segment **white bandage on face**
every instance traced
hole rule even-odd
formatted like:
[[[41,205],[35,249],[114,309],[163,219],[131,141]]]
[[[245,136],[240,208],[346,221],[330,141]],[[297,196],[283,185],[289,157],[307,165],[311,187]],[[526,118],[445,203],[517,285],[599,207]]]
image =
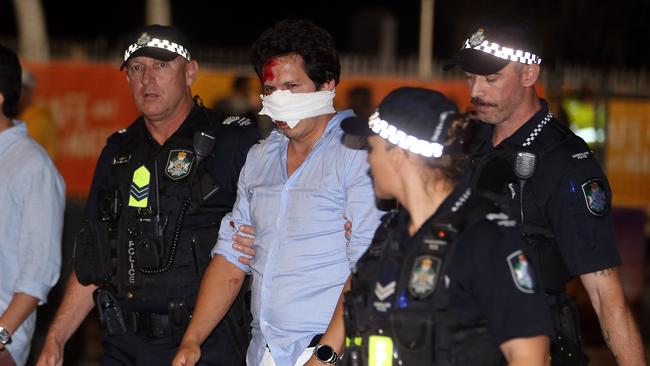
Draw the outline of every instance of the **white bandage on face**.
[[[263,109],[258,114],[268,116],[274,121],[283,121],[287,123],[290,128],[294,128],[302,119],[333,113],[336,113],[333,105],[333,101],[335,94],[335,90],[329,91],[320,91],[308,93],[293,93],[288,90],[278,90],[267,96],[261,96]]]

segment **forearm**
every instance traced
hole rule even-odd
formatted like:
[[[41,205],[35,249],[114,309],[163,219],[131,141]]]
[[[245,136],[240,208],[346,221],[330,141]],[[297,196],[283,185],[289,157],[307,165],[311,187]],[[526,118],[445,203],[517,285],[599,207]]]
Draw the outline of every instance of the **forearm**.
[[[509,366],[539,366],[550,365],[550,345],[549,338],[546,336],[540,335],[526,338],[518,338],[502,343],[500,347],[507,361]]]
[[[340,357],[344,350],[345,333],[344,314],[344,295],[350,290],[351,284],[351,275],[347,280],[338,301],[329,325],[326,331],[320,341],[320,344],[325,344],[330,345],[339,356]],[[320,365],[320,363],[313,354],[305,366]]]
[[[645,357],[640,334],[629,308],[626,306],[621,310],[609,312],[603,310],[603,315],[600,319],[600,323],[605,341],[612,352],[619,365],[645,365]]]
[[[626,302],[622,285],[619,275],[618,268],[610,268],[593,273],[582,275],[581,280],[590,297],[593,307],[599,319],[604,339],[620,365],[645,365],[645,358],[640,333],[630,310]]]
[[[221,256],[217,254],[212,260],[207,269],[203,277],[191,321],[183,338],[183,343],[187,343],[202,344],[215,327],[225,316],[242,287],[245,276],[244,272]]]
[[[343,351],[345,338],[344,309],[344,295],[350,290],[351,282],[351,277],[348,277],[341,294],[329,325],[320,342],[322,344],[327,344],[333,347],[336,352],[340,355]]]
[[[641,337],[632,314],[624,299],[623,298],[620,304],[607,304],[601,301],[599,318],[604,339],[615,357],[619,365],[645,365],[645,357]]]
[[[0,326],[6,328],[10,333],[14,333],[15,331],[36,308],[38,304],[39,300],[32,296],[22,293],[14,293],[14,295],[8,306],[0,316]]]
[[[71,337],[94,306],[93,297],[93,292],[97,287],[93,285],[85,286],[79,283],[74,272],[70,276],[62,302],[50,327],[47,334],[47,338],[54,338],[57,342],[64,343]]]

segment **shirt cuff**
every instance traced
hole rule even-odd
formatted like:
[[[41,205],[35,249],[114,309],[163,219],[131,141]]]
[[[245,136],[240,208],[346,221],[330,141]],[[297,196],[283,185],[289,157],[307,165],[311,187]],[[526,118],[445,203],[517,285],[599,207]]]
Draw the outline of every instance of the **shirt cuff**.
[[[215,255],[219,255],[223,257],[228,261],[246,273],[250,273],[250,266],[244,264],[238,261],[238,257],[245,255],[242,253],[238,255],[232,252],[223,250],[216,245],[211,252],[212,259]]]
[[[33,297],[39,300],[38,306],[42,305],[47,302],[47,296],[52,286],[35,281],[25,280],[19,280],[14,287],[14,293],[22,293]]]

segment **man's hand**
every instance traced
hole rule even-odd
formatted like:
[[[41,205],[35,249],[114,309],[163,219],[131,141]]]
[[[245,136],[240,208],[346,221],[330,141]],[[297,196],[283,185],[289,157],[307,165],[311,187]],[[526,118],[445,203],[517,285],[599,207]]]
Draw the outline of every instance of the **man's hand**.
[[[255,252],[253,248],[254,241],[256,233],[255,228],[251,226],[247,225],[241,225],[238,229],[236,233],[232,237],[234,241],[233,248],[234,249],[246,255],[238,257],[239,262],[246,265],[250,265],[255,256]],[[229,225],[235,229],[235,224],[232,220]]]
[[[37,362],[36,366],[61,366],[63,363],[63,352],[64,344],[60,342],[51,336],[46,338],[45,342]]]
[[[183,342],[179,348],[172,362],[172,366],[192,366],[196,364],[199,360],[201,356],[201,352],[200,347],[198,344],[190,342]]]
[[[344,225],[345,236],[346,240],[350,240],[350,239],[352,235],[352,222],[350,221],[346,218],[344,216],[344,219],[346,219],[346,223]]]

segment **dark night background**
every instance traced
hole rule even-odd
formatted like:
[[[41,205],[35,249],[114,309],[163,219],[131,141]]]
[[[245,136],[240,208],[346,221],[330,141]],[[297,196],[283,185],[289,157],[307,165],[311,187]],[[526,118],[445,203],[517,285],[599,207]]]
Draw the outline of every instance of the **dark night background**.
[[[540,31],[543,41],[543,56],[548,63],[576,64],[601,68],[641,69],[650,67],[650,48],[646,47],[650,34],[650,0],[627,0],[617,1],[595,0],[558,0],[536,1],[506,0],[476,1],[468,0],[435,0],[434,58],[447,59],[459,47],[470,24],[480,14],[491,11],[506,9],[530,18]],[[329,30],[343,53],[359,53],[359,19],[358,15],[363,11],[388,12],[394,14],[398,22],[397,48],[398,56],[416,55],[418,49],[420,0],[349,0],[345,1],[280,1],[274,2],[232,1],[228,3],[215,1],[172,1],[172,22],[185,31],[193,42],[213,48],[247,48],[261,31],[276,21],[288,17],[308,18]],[[124,34],[140,25],[144,20],[144,1],[87,1],[75,0],[65,1],[43,0],[49,36],[54,39],[81,40],[101,39],[111,47],[118,47]],[[3,39],[15,37],[16,29],[12,1],[0,0],[0,35]]]
[[[435,0],[434,57],[438,62],[450,58],[461,45],[471,24],[482,14],[506,9],[530,19],[539,31],[542,42],[541,56],[547,66],[571,65],[587,66],[579,69],[594,74],[598,71],[628,70],[645,87],[650,64],[650,0],[442,0]],[[331,32],[341,53],[348,54],[370,54],[369,46],[378,30],[371,26],[372,20],[385,14],[392,14],[397,22],[396,55],[404,57],[417,55],[419,42],[420,0],[347,0],[265,1],[171,0],[172,23],[185,32],[196,46],[214,50],[246,50],[261,32],[277,21],[287,18],[307,18]],[[55,44],[94,44],[114,55],[119,53],[125,35],[145,22],[145,0],[90,1],[86,0],[42,0],[53,53]],[[66,365],[95,366],[102,352],[97,340],[101,331],[94,314],[68,343],[66,350]],[[590,346],[597,345],[596,353],[594,366],[605,365],[611,357],[604,347],[593,311],[585,313],[586,340]],[[0,0],[0,42],[14,43],[17,34],[13,0]],[[38,350],[47,325],[62,294],[61,282],[49,304],[40,312],[34,350]],[[77,223],[83,206],[81,202],[69,201],[66,222]],[[644,307],[645,315],[640,324],[647,340],[649,336],[650,312]],[[650,97],[650,92],[626,91],[627,95]],[[602,94],[617,90],[603,82]],[[72,235],[80,228],[72,225],[67,230]],[[650,291],[643,301],[650,305]],[[69,243],[73,239],[64,237],[64,242]]]

